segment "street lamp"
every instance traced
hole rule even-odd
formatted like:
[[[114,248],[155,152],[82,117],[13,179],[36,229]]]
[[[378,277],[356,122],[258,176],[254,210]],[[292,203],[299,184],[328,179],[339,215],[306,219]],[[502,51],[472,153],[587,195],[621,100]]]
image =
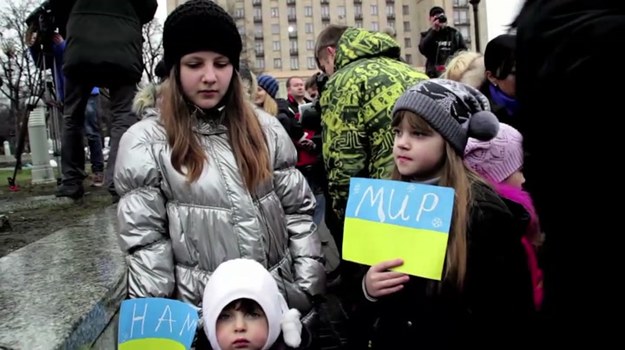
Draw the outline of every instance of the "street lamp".
[[[474,20],[475,37],[476,51],[479,52],[480,50],[480,39],[479,22],[478,11],[478,7],[481,1],[482,0],[469,0],[469,3],[473,6]]]

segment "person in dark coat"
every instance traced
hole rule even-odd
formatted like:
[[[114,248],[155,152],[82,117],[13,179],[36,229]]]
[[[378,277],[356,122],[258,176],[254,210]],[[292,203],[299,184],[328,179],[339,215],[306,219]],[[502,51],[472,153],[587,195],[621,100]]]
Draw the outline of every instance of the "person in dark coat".
[[[436,6],[429,11],[429,19],[432,27],[426,31],[421,33],[421,39],[418,47],[420,52],[426,57],[426,74],[431,78],[439,77],[443,72],[448,59],[452,57],[457,51],[468,50],[461,33],[455,28],[447,25],[447,18],[442,7]]]
[[[158,5],[156,0],[113,0],[101,1],[79,0],[52,0],[50,4],[53,12],[62,22],[67,17],[67,23],[60,23],[59,27],[67,29],[67,44],[65,52],[63,70],[66,77],[64,119],[61,158],[62,174],[62,183],[57,192],[58,197],[81,198],[84,192],[82,182],[86,175],[84,170],[85,158],[83,142],[84,111],[93,86],[107,87],[110,92],[112,115],[111,146],[105,176],[106,185],[115,201],[117,197],[113,182],[113,173],[119,141],[122,135],[137,119],[131,110],[133,97],[143,72],[142,49],[142,26],[153,19]]]
[[[625,70],[620,69],[617,49],[625,43],[625,1],[603,0],[528,0],[515,22],[517,33],[517,97],[520,107],[519,114],[525,149],[529,155],[525,163],[526,187],[532,195],[545,233],[544,254],[544,300],[542,310],[545,319],[541,328],[545,333],[543,343],[565,349],[566,345],[589,343],[594,348],[606,348],[614,346],[610,341],[621,336],[619,323],[604,315],[618,313],[623,294],[618,282],[622,263],[611,261],[621,255],[620,244],[613,244],[605,235],[615,231],[623,214],[620,205],[611,204],[607,192],[619,193],[619,179],[611,177],[620,173],[622,149],[618,142],[622,139],[622,128],[611,124],[621,116],[620,103],[623,99],[623,89],[618,86],[625,81]],[[582,180],[571,186],[562,185],[563,178],[571,177]]]

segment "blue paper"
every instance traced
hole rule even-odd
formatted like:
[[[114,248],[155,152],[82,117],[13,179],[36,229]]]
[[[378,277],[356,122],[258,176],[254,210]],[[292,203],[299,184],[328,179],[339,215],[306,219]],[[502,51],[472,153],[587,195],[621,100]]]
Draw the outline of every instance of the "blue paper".
[[[145,341],[154,340],[165,340],[178,344],[186,349],[190,349],[197,327],[199,317],[197,309],[193,306],[180,301],[162,298],[137,298],[123,301],[120,310],[118,341],[120,345],[128,342],[141,345],[141,340]],[[135,346],[130,346],[126,348],[138,348]]]
[[[351,178],[349,199],[345,216],[348,217],[418,229],[435,231],[448,234],[451,224],[454,199],[454,192],[453,188],[397,181],[359,178]]]

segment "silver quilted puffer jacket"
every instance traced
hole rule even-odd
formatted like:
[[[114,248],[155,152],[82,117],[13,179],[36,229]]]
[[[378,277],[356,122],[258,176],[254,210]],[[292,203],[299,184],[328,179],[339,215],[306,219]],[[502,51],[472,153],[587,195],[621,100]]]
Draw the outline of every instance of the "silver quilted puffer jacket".
[[[121,247],[127,253],[129,297],[171,297],[200,306],[205,286],[212,272],[224,261],[236,258],[251,258],[263,264],[273,275],[290,306],[299,309],[303,316],[312,314],[311,296],[323,294],[325,286],[325,275],[320,240],[311,216],[315,205],[314,196],[302,174],[295,169],[296,151],[286,132],[277,119],[261,111],[256,111],[266,134],[273,171],[272,181],[262,184],[253,195],[247,189],[233,155],[225,126],[200,118],[194,131],[200,135],[201,144],[207,155],[208,160],[199,179],[191,184],[170,163],[170,149],[156,109],[148,109],[143,120],[132,126],[121,138],[115,172],[115,185],[121,199],[118,205],[119,235]]]

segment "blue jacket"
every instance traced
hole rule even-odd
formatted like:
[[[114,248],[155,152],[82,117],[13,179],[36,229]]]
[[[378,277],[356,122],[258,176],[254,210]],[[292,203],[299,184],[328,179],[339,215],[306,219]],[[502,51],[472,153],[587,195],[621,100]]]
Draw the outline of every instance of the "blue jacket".
[[[64,101],[65,79],[62,72],[64,51],[65,50],[66,42],[64,41],[60,44],[53,44],[52,46],[55,62],[52,73],[55,80],[57,99],[58,101],[63,102]],[[48,68],[52,66],[52,60],[50,56],[46,57],[46,62],[45,67],[41,62],[42,52],[38,47],[32,46],[29,49],[31,55],[37,66],[41,68]],[[99,94],[99,87],[94,87],[91,93],[92,96]]]

